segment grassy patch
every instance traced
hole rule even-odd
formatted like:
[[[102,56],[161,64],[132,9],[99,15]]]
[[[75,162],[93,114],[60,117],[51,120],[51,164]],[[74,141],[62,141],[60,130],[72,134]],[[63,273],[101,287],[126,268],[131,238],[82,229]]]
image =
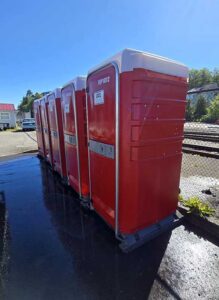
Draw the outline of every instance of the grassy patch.
[[[189,199],[184,199],[182,195],[179,195],[179,200],[184,206],[189,208],[189,213],[193,213],[198,215],[202,217],[205,217],[210,216],[214,214],[215,210],[212,208],[207,204],[200,200],[199,197],[196,196],[188,198]]]
[[[17,132],[21,131],[21,127],[20,127],[16,126],[18,127],[6,129],[6,131],[13,132]]]

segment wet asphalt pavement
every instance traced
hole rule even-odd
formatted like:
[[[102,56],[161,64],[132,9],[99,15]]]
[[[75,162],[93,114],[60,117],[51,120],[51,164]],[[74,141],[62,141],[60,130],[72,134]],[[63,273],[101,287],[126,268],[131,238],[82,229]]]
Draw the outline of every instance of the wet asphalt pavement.
[[[198,299],[219,299],[219,248],[216,242],[205,239],[193,228],[189,228],[182,225],[172,232],[166,233],[143,246],[128,254],[123,254],[118,247],[118,243],[114,238],[113,233],[95,213],[80,208],[76,195],[61,184],[59,178],[50,171],[48,167],[34,155],[26,155],[6,161],[0,161],[0,299],[24,300],[89,299]]]

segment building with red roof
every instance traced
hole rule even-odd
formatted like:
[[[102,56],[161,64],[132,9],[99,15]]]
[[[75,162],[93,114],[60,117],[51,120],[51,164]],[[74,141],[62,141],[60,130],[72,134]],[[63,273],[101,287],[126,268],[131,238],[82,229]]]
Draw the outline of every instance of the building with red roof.
[[[12,128],[16,127],[16,112],[14,104],[12,104],[0,103],[0,130],[2,130],[8,128]]]

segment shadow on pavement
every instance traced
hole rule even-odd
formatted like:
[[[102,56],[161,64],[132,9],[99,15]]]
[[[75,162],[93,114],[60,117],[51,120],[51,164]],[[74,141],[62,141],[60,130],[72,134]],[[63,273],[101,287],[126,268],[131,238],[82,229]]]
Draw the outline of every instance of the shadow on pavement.
[[[30,132],[35,131],[35,129],[31,129],[23,131],[25,130],[22,129],[18,129],[10,131],[13,133],[24,132]]]
[[[198,227],[193,224],[193,225],[189,223],[189,222],[185,220],[184,222],[185,228],[185,230],[189,232],[189,233],[192,232],[197,236],[200,238],[204,238],[202,239],[207,240],[215,245],[219,247],[219,243],[218,239],[217,239],[212,235],[211,237],[211,234],[207,233],[206,232],[202,230]]]

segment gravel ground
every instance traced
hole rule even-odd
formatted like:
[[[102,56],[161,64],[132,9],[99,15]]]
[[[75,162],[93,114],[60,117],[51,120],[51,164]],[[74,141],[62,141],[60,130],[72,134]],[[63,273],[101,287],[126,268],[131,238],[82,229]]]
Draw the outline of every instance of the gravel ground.
[[[198,155],[183,154],[183,158],[181,176],[180,185],[181,193],[185,199],[192,196],[197,196],[215,209],[215,216],[210,218],[210,220],[219,225],[219,160],[217,159],[202,157]],[[210,191],[211,194],[209,194],[209,189]]]
[[[219,133],[219,125],[215,124],[211,124],[195,122],[187,122],[186,124],[185,122],[184,128],[185,132],[192,132],[203,133],[207,133],[211,134],[212,133]]]
[[[219,143],[217,143],[206,141],[198,140],[190,139],[186,138],[188,139],[184,139],[183,143],[186,144],[197,145],[210,147],[217,148],[219,147]]]
[[[0,132],[0,157],[12,155],[22,153],[24,152],[37,150],[36,133],[35,131],[24,132],[20,131],[22,132],[16,131],[18,132],[5,131],[7,132]]]

